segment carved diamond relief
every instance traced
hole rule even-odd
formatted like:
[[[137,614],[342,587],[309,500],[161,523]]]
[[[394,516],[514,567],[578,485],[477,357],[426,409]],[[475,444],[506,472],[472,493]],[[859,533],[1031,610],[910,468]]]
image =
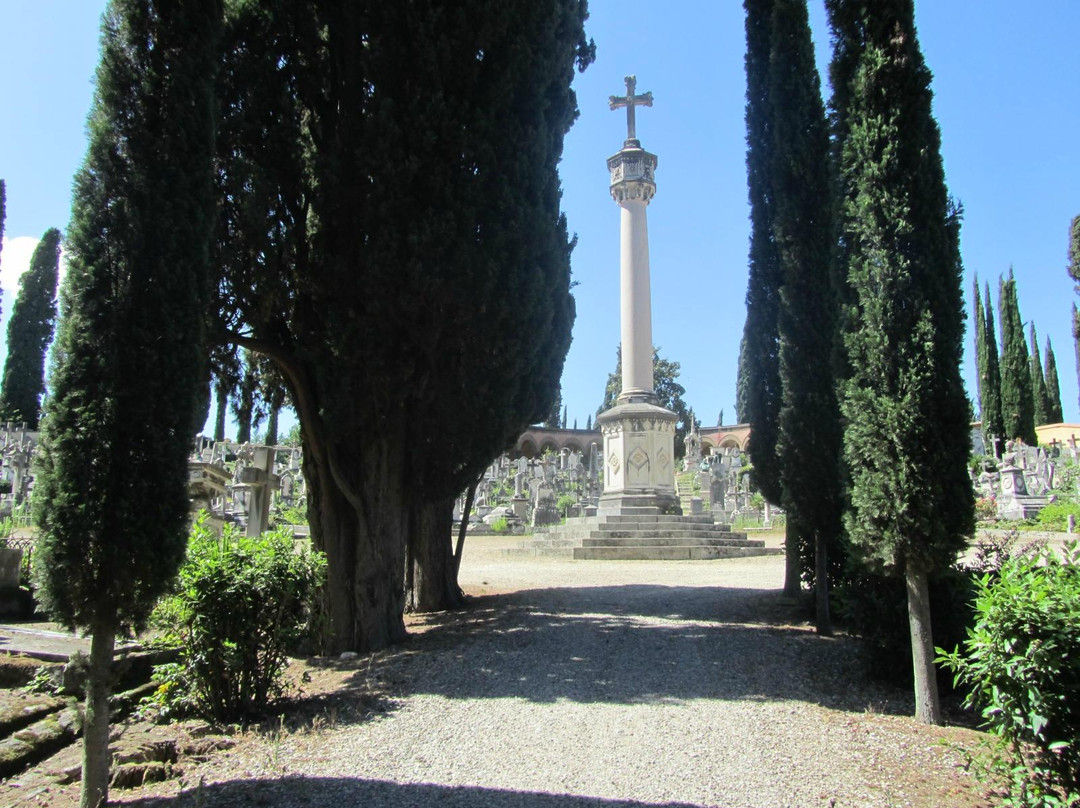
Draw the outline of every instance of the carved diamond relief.
[[[620,471],[621,465],[620,461],[618,457],[615,453],[612,453],[609,458],[608,463],[611,469],[612,473],[617,475]]]
[[[627,459],[628,465],[637,472],[649,464],[649,458],[647,452],[640,446],[635,448]]]
[[[657,460],[660,471],[663,472],[670,468],[670,460],[666,448],[661,448],[657,455]]]

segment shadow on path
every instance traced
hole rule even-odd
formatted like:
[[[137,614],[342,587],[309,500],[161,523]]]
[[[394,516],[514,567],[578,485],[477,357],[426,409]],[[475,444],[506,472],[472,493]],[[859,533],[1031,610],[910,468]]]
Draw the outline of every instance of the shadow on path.
[[[907,694],[865,682],[856,641],[847,637],[821,638],[808,626],[793,623],[796,613],[779,591],[711,587],[631,586],[545,588],[477,598],[466,611],[429,616],[423,630],[404,647],[385,653],[375,663],[377,674],[394,696],[425,694],[454,699],[517,698],[543,704],[566,700],[581,703],[678,703],[701,699],[738,700],[796,700],[842,710],[909,713]]]
[[[255,780],[229,781],[194,790],[177,797],[146,798],[123,804],[140,808],[161,808],[165,806],[240,805],[334,806],[338,808],[384,806],[407,808],[414,806],[437,806],[449,808],[645,808],[657,808],[657,804],[535,792],[524,792],[469,786],[454,787],[431,784],[401,784],[385,781],[354,778],[319,778],[287,777],[275,781]],[[661,804],[670,808],[697,808],[689,803],[670,802]]]

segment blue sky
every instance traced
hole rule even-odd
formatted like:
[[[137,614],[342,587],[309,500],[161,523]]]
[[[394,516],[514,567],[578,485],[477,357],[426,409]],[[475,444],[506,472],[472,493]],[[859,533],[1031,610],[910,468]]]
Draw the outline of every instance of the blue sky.
[[[618,208],[609,196],[605,159],[621,147],[626,113],[609,111],[606,97],[624,92],[623,75],[637,74],[639,92],[652,91],[654,107],[637,111],[637,129],[644,147],[658,155],[657,194],[649,208],[654,340],[664,356],[681,363],[687,401],[706,425],[715,423],[720,410],[732,423],[738,347],[744,319],[749,225],[745,170],[743,11],[736,0],[654,3],[641,0],[593,0],[587,30],[597,43],[597,61],[574,81],[582,114],[566,140],[561,172],[566,216],[579,241],[573,257],[577,319],[562,385],[570,419],[582,426],[599,405],[618,341]],[[1065,272],[1068,223],[1080,210],[1080,52],[1074,38],[1080,27],[1080,4],[1074,0],[1043,0],[1022,4],[1007,0],[922,0],[915,11],[920,43],[934,77],[935,113],[941,128],[947,183],[965,209],[962,245],[969,299],[973,272],[996,289],[998,276],[1014,267],[1023,318],[1034,321],[1042,342],[1051,337],[1058,363],[1066,422],[1080,422],[1070,319],[1074,290]],[[71,178],[85,151],[84,123],[91,98],[102,2],[95,0],[3,0],[0,4],[0,176],[7,180],[7,218],[0,272],[5,316],[10,311],[17,280],[34,242],[49,226],[65,227],[69,216]],[[810,0],[811,20],[826,97],[829,45],[822,0]],[[964,376],[974,396],[972,338],[968,336]]]

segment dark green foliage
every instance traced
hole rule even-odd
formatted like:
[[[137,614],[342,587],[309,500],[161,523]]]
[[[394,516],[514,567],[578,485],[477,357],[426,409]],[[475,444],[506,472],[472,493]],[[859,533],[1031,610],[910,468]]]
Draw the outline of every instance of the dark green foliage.
[[[977,402],[981,413],[983,406],[983,385],[986,322],[982,303],[979,283],[977,274],[973,281],[975,324],[974,333],[975,345],[975,352],[977,368],[976,380],[977,388]]]
[[[584,39],[585,2],[570,0],[357,4],[312,0],[279,5],[239,0],[233,6],[223,78],[219,176],[223,215],[218,245],[223,339],[265,354],[279,366],[302,425],[312,534],[329,561],[328,602],[335,651],[378,648],[404,637],[402,575],[407,537],[433,520],[416,518],[417,486],[427,501],[449,502],[525,428],[551,414],[574,317],[569,260],[572,243],[560,211],[559,162],[565,135],[577,114],[572,75],[592,61],[594,49]],[[449,531],[450,508],[437,515]]]
[[[1074,281],[1076,290],[1080,293],[1080,214],[1072,219],[1069,228],[1069,241],[1067,253],[1068,263],[1066,268],[1069,275]],[[1072,322],[1077,373],[1080,379],[1080,315],[1074,302],[1072,309]]]
[[[778,324],[781,391],[777,444],[783,505],[802,540],[811,548],[809,563],[803,563],[803,578],[813,585],[817,579],[812,548],[821,548],[823,571],[835,580],[842,570],[840,454],[841,430],[832,361],[837,337],[838,298],[833,246],[835,237],[827,126],[811,39],[805,0],[772,0],[768,127],[774,142],[776,157],[767,167],[767,180],[773,194],[771,227],[782,270]],[[819,614],[819,630],[827,630],[827,613]]]
[[[681,458],[685,453],[685,437],[690,427],[691,414],[683,398],[686,392],[684,387],[678,383],[681,367],[680,363],[669,360],[660,356],[658,348],[654,346],[653,361],[653,389],[659,405],[677,414],[674,451],[676,458]],[[609,374],[605,387],[604,397],[600,407],[597,411],[597,416],[613,407],[622,389],[621,360],[621,344],[617,349],[615,372]]]
[[[868,556],[897,569],[913,563],[928,571],[947,568],[973,528],[973,496],[966,466],[970,449],[967,426],[968,405],[960,375],[964,321],[959,248],[960,213],[948,200],[940,154],[940,133],[931,113],[930,73],[923,61],[915,35],[912,3],[827,2],[836,49],[832,66],[841,142],[842,237],[855,314],[848,324],[846,343],[852,376],[845,386],[843,408],[847,423],[845,456],[851,479],[851,508],[847,522],[850,536]]]
[[[1035,430],[1035,406],[1027,346],[1017,296],[1016,282],[1011,271],[1009,277],[1001,279],[999,287],[999,302],[1002,337],[1000,370],[1002,398],[1002,411],[1005,438],[1022,440],[1026,445],[1037,445]]]
[[[840,192],[841,245],[849,311],[844,322],[847,375],[841,405],[846,424],[843,454],[849,481],[846,532],[867,563],[903,577],[907,593],[917,719],[931,724],[942,721],[933,665],[929,578],[948,568],[974,529],[974,498],[966,464],[970,452],[969,405],[960,374],[964,321],[959,233],[961,212],[948,197],[940,154],[940,133],[932,114],[931,76],[917,43],[912,0],[826,0],[835,49],[831,69]]]
[[[1045,369],[1044,374],[1047,399],[1047,415],[1048,423],[1063,423],[1063,410],[1061,401],[1060,386],[1056,362],[1050,338],[1047,336],[1045,354]]]
[[[773,0],[745,0],[747,51],[745,59],[747,81],[746,102],[747,150],[746,158],[751,225],[746,303],[747,312],[740,351],[737,387],[738,421],[752,425],[748,448],[753,469],[753,483],[769,503],[780,505],[782,498],[779,457],[777,449],[782,388],[780,374],[780,350],[778,326],[781,288],[785,278],[773,229],[775,194],[769,181],[777,146],[769,126],[773,101],[769,79],[769,62],[771,50],[771,16]]]
[[[0,178],[0,257],[2,257],[3,242],[3,238],[6,220],[6,181]]]
[[[177,593],[164,601],[155,614],[155,622],[182,651],[181,666],[164,671],[160,703],[178,713],[185,703],[207,718],[227,722],[256,717],[284,693],[287,657],[310,622],[316,592],[325,580],[325,557],[296,545],[288,527],[253,538],[243,536],[229,524],[220,538],[199,520],[192,531]]]
[[[550,410],[543,422],[543,426],[550,429],[559,429],[561,426],[561,414],[563,409],[561,391],[561,385],[560,385]]]
[[[586,428],[586,430],[591,430],[592,428],[592,415],[590,412],[587,417]]]
[[[999,438],[998,456],[1004,451],[1005,430],[1001,402],[1001,378],[994,315],[988,282],[985,287],[986,296],[982,319],[985,327],[985,335],[982,346],[983,350],[978,363],[982,397],[980,403],[983,431],[988,447],[992,449],[994,438]]]
[[[1034,321],[1030,325],[1030,374],[1034,406],[1034,425],[1039,426],[1049,423],[1048,417],[1049,405],[1048,395],[1041,356]]]
[[[172,579],[183,557],[187,511],[187,460],[195,430],[194,405],[203,352],[200,324],[206,297],[207,247],[212,228],[212,94],[221,11],[220,0],[157,7],[134,0],[114,0],[105,16],[96,95],[88,123],[89,145],[85,162],[75,178],[72,220],[68,231],[69,265],[61,295],[61,318],[54,353],[35,500],[41,533],[35,558],[39,597],[52,616],[64,625],[106,632],[143,623],[158,595]]]
[[[896,576],[875,571],[857,562],[846,568],[842,581],[835,591],[838,620],[846,629],[860,638],[865,654],[862,660],[869,676],[904,688],[913,684],[912,650],[904,581]],[[977,576],[973,571],[951,566],[930,580],[931,614],[935,643],[947,647],[953,647],[964,639],[974,622],[974,610],[972,604]],[[939,687],[952,690],[951,676],[939,669],[937,676]]]
[[[1050,550],[1015,557],[1007,561],[996,576],[984,575],[978,582],[975,604],[977,620],[962,648],[942,656],[942,661],[956,672],[957,683],[971,689],[966,704],[981,709],[987,727],[1004,741],[1011,760],[1005,768],[1012,775],[1013,805],[1038,806],[1073,805],[1080,801],[1080,705],[1075,697],[1080,690],[1080,551],[1074,543],[1066,547],[1062,556]]]
[[[56,292],[58,276],[61,234],[54,228],[46,231],[34,251],[28,271],[21,277],[19,292],[8,324],[7,351],[0,390],[0,420],[26,423],[32,429],[37,429],[41,400],[45,387],[45,358],[48,345],[52,339],[56,314]]]

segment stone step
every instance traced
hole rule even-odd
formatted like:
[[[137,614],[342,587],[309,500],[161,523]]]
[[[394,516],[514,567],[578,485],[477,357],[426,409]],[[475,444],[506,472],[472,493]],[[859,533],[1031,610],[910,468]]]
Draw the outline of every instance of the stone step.
[[[780,554],[780,550],[776,548],[754,547],[669,546],[661,547],[582,547],[573,549],[574,560],[705,560],[725,558],[759,556]]]
[[[582,540],[581,547],[610,547],[623,546],[627,547],[700,546],[753,547],[765,547],[764,542],[760,540],[750,540],[735,538],[695,537],[610,537],[606,538],[586,538]]]
[[[629,530],[620,528],[611,530],[592,530],[579,536],[583,539],[650,539],[657,538],[672,539],[670,538],[693,540],[711,538],[729,540],[746,540],[746,534],[719,530],[699,531],[681,530],[677,529],[669,530],[648,529],[642,530]]]

